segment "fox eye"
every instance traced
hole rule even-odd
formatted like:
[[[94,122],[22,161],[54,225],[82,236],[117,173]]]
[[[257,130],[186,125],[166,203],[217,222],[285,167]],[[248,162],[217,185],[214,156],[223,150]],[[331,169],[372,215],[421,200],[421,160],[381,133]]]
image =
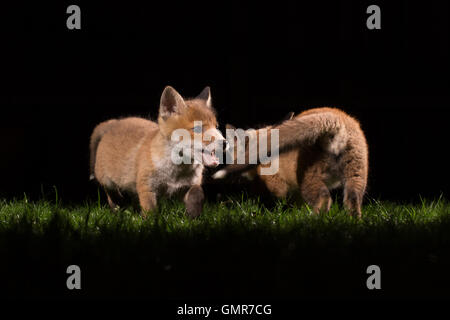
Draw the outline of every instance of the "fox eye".
[[[202,126],[194,126],[192,129],[194,132],[195,133],[202,133]]]

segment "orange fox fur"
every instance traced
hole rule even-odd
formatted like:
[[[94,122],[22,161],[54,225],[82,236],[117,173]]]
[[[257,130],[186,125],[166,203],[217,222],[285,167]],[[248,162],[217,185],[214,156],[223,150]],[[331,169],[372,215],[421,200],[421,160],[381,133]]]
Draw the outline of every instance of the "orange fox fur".
[[[306,202],[316,213],[329,210],[332,202],[330,190],[342,186],[344,190],[344,205],[351,214],[361,218],[361,205],[367,184],[368,170],[368,148],[364,134],[361,129],[358,121],[341,110],[334,108],[315,108],[303,112],[279,125],[266,127],[268,131],[268,143],[270,147],[270,129],[279,129],[279,171],[272,175],[261,175],[261,168],[270,164],[254,166],[231,164],[215,174],[214,178],[221,178],[234,171],[248,171],[243,174],[251,179],[257,178],[275,197],[294,196],[298,202]],[[257,136],[260,130],[256,132]]]
[[[224,139],[218,130],[215,113],[212,107],[209,87],[205,88],[196,99],[184,100],[172,87],[167,86],[162,94],[160,103],[158,123],[136,117],[111,120],[101,123],[95,128],[91,137],[90,149],[91,157],[90,163],[91,169],[91,178],[95,178],[105,190],[110,207],[115,209],[125,193],[138,199],[144,217],[147,212],[157,209],[157,200],[163,196],[170,196],[176,193],[184,193],[184,201],[186,206],[187,214],[192,217],[198,216],[202,210],[204,196],[201,185],[204,167],[203,163],[181,164],[174,164],[171,160],[171,154],[174,143],[171,139],[171,135],[174,130],[182,128],[188,130],[193,138],[194,121],[202,121],[203,130],[214,130],[214,139]],[[217,163],[206,163],[214,167]]]

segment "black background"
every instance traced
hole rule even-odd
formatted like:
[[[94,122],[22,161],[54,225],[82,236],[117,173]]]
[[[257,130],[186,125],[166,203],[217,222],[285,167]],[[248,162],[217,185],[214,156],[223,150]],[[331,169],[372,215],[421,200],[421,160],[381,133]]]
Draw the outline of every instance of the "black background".
[[[84,200],[95,192],[88,180],[88,137],[96,124],[109,118],[134,115],[156,118],[160,95],[165,85],[172,85],[184,96],[196,96],[205,85],[210,85],[221,125],[228,122],[241,127],[253,127],[278,121],[288,112],[326,105],[340,107],[360,120],[370,146],[370,172],[368,196],[382,199],[417,200],[419,195],[437,197],[443,192],[448,195],[447,125],[450,112],[449,98],[450,42],[449,3],[442,1],[411,2],[407,1],[287,1],[243,3],[239,2],[123,2],[61,2],[52,4],[45,3],[2,5],[1,34],[2,68],[0,132],[1,167],[0,194],[10,197],[40,196],[42,187],[48,191],[55,184],[64,200]],[[381,7],[382,30],[366,29],[366,7],[375,3]],[[66,9],[71,3],[81,6],[81,30],[68,30]]]

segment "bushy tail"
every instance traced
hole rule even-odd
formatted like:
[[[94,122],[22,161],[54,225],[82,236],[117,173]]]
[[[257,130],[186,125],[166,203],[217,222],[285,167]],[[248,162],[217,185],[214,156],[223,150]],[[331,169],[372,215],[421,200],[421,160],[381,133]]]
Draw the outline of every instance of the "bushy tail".
[[[103,122],[98,125],[97,126],[94,130],[91,136],[90,143],[90,180],[96,179],[95,178],[95,165],[96,161],[97,149],[99,143],[104,134],[110,129],[111,125],[117,121],[118,120],[108,120],[110,121]]]
[[[303,145],[312,145],[321,139],[322,147],[329,152],[338,155],[343,151],[347,144],[348,137],[345,125],[340,116],[332,112],[322,112],[299,116],[286,121],[267,130],[267,145],[258,146],[258,148],[264,148],[260,154],[266,154],[270,155],[271,145],[271,130],[275,129],[279,129],[279,138],[278,151],[281,153],[297,148]],[[229,173],[246,171],[255,166],[256,164],[232,164],[214,174],[212,178],[219,179],[223,178]],[[249,159],[248,154],[248,144],[246,144],[246,159]],[[261,132],[261,128],[257,133]],[[258,156],[258,162],[260,161]]]
[[[325,150],[338,156],[343,150],[347,144],[348,137],[345,125],[339,115],[331,112],[325,112],[321,113],[316,113],[302,116],[286,121],[272,129],[279,129],[279,153],[284,152],[302,145],[310,145],[316,143],[321,138],[325,138],[322,140]]]

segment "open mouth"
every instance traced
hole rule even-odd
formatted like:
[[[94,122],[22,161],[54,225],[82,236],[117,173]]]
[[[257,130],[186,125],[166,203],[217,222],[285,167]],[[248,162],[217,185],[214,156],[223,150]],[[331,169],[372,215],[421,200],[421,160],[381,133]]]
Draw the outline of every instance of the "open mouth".
[[[215,149],[211,150],[203,149],[202,154],[203,165],[210,167],[215,167],[219,165],[219,160],[215,153]]]

